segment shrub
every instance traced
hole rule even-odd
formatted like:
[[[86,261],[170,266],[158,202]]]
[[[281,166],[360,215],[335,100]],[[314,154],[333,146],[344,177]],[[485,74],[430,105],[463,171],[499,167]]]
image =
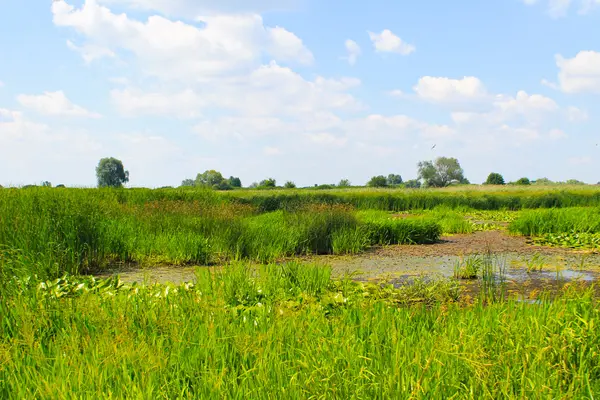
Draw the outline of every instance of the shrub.
[[[502,175],[498,173],[490,173],[485,183],[485,184],[492,185],[504,185],[505,181]]]
[[[367,186],[372,187],[385,187],[388,185],[386,177],[385,177],[381,175],[379,176],[373,176],[367,184]]]
[[[291,189],[296,188],[296,184],[295,183],[291,181],[287,181],[284,185],[284,188]]]
[[[531,183],[529,179],[525,177],[521,178],[514,183],[517,185],[531,185]]]

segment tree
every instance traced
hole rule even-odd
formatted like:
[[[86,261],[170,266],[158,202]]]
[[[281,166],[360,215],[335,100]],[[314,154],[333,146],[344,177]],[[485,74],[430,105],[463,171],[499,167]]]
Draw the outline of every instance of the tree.
[[[64,188],[67,187],[63,184],[59,184],[55,187],[58,188]]]
[[[181,184],[180,186],[183,187],[191,187],[195,186],[195,181],[192,179],[184,179]]]
[[[421,188],[421,183],[419,180],[415,179],[404,182],[406,183],[405,184],[405,187],[408,188],[416,189]]]
[[[387,178],[381,175],[379,176],[373,176],[367,184],[367,186],[372,187],[386,187],[387,185]]]
[[[259,187],[268,188],[272,188],[276,187],[276,180],[273,178],[268,178],[264,180],[263,180],[259,183]]]
[[[296,188],[296,184],[295,183],[291,181],[287,181],[284,185],[284,188],[291,189]]]
[[[254,189],[258,188],[259,184],[256,182],[251,183],[248,187],[248,188],[253,189]]]
[[[100,160],[98,165],[96,168],[96,172],[98,187],[107,187],[120,188],[125,183],[129,182],[129,172],[125,170],[122,161],[111,157],[109,158],[104,158]]]
[[[240,188],[243,186],[239,177],[235,177],[231,176],[230,177],[228,180],[229,185],[234,188]]]
[[[428,187],[446,187],[453,183],[468,183],[464,176],[464,172],[456,158],[438,157],[435,162],[429,161],[423,161],[418,163],[418,178],[423,180]]]
[[[570,179],[566,181],[567,186],[568,185],[585,185],[585,183],[581,181],[574,179]]]
[[[212,187],[210,188],[221,185],[225,180],[221,173],[217,171],[213,170],[208,170],[203,173],[197,175],[195,182],[195,186]]]
[[[491,173],[490,173],[486,180],[485,184],[490,185],[505,185],[505,181],[502,175],[498,173],[493,172]]]
[[[547,178],[540,178],[535,181],[536,186],[537,185],[550,185],[554,184],[554,182]]]
[[[41,185],[43,187],[50,187],[51,189],[52,185],[51,182],[47,181],[43,181]]]
[[[351,186],[351,182],[347,179],[341,179],[337,186],[340,187],[349,187]]]
[[[387,185],[392,186],[399,185],[403,183],[402,177],[399,175],[393,174],[389,174],[387,178]]]
[[[514,183],[517,185],[531,185],[531,183],[529,179],[525,177],[521,178]]]

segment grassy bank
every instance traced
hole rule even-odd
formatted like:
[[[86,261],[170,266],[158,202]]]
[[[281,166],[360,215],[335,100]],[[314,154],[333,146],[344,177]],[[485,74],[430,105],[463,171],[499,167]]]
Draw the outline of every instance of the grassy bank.
[[[7,399],[18,398],[292,398],[591,398],[600,392],[599,310],[590,290],[569,289],[552,301],[531,304],[513,301],[465,306],[457,304],[457,288],[452,282],[418,283],[397,289],[329,279],[330,270],[316,265],[263,266],[257,273],[240,263],[218,273],[200,269],[197,285],[138,287],[124,287],[113,281],[58,280],[37,286],[31,282],[12,282],[13,295],[1,297],[2,317],[0,328],[0,396]]]
[[[293,209],[262,213],[253,206],[226,201],[213,192],[193,191],[188,197],[187,192],[169,191],[135,191],[28,189],[27,190],[0,190],[0,247],[10,250],[18,250],[21,256],[32,260],[41,276],[59,276],[65,272],[75,274],[99,269],[110,263],[121,262],[133,262],[145,264],[206,264],[240,260],[270,261],[289,256],[308,254],[352,254],[360,252],[372,245],[406,243],[434,243],[442,233],[437,223],[422,220],[412,221],[394,220],[382,217],[365,220],[357,218],[355,210],[350,206],[313,204]]]

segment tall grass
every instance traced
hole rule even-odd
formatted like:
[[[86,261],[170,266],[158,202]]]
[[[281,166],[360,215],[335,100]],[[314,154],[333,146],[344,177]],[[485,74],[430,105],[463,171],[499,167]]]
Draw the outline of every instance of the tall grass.
[[[185,191],[156,191],[24,189],[0,191],[0,246],[10,250],[19,250],[23,256],[31,259],[37,270],[33,272],[42,276],[59,276],[66,272],[74,274],[96,270],[115,262],[132,262],[149,265],[162,264],[205,264],[247,259],[265,262],[296,255],[309,254],[338,254],[357,253],[372,245],[388,243],[431,243],[439,238],[439,229],[434,223],[393,221],[375,222],[358,220],[351,206],[339,205],[311,205],[261,214],[253,206],[229,202],[217,196],[212,192],[194,191],[188,196]]]
[[[600,207],[591,207],[589,208],[573,208],[561,209],[539,210],[530,210],[522,212],[519,217],[510,224],[509,229],[512,232],[530,236],[542,235],[552,233],[600,233]]]
[[[39,398],[291,398],[547,398],[592,398],[600,392],[600,353],[599,309],[591,290],[568,290],[556,299],[533,304],[500,301],[461,306],[451,302],[427,301],[430,286],[421,284],[411,291],[411,299],[423,299],[412,307],[402,302],[406,290],[328,279],[329,269],[318,266],[265,266],[259,271],[238,263],[221,271],[200,270],[197,285],[137,287],[122,287],[116,281],[100,282],[59,280],[37,287],[21,283],[21,292],[8,300],[0,324],[0,397],[8,399]]]
[[[467,186],[463,188],[429,189],[339,189],[326,191],[306,190],[286,190],[264,191],[245,190],[222,193],[223,197],[240,203],[253,205],[263,212],[284,209],[293,209],[308,204],[347,204],[363,210],[405,211],[419,209],[432,209],[438,206],[446,206],[450,208],[466,207],[479,210],[510,210],[586,206],[600,206],[600,188],[596,186],[582,187],[532,187],[528,188],[514,187],[495,188]]]

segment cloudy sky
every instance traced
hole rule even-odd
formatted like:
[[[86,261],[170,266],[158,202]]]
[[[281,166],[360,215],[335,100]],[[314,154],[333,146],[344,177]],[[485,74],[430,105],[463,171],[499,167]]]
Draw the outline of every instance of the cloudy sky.
[[[423,0],[419,1],[265,0],[5,0],[0,13],[0,185],[34,184],[46,180],[56,184],[94,186],[96,165],[101,157],[113,156],[122,160],[131,175],[130,185],[154,187],[177,184],[209,168],[240,177],[245,185],[269,177],[304,185],[338,182],[341,177],[360,185],[374,175],[397,173],[408,179],[416,177],[416,162],[441,156],[458,157],[470,181],[482,182],[490,171],[502,172],[507,180],[546,177],[555,180],[576,178],[592,183],[600,181],[600,19],[600,0]]]

